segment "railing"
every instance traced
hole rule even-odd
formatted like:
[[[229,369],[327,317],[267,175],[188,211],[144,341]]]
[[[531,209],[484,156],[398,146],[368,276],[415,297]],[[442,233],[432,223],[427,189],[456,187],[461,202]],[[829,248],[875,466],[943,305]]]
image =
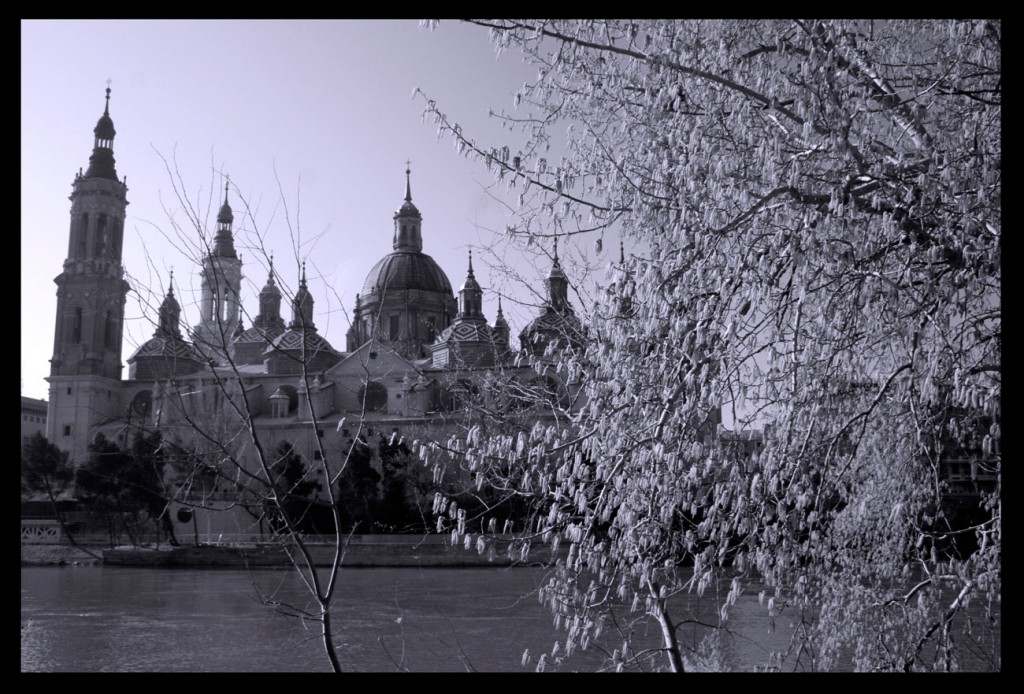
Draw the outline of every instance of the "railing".
[[[66,524],[83,523],[88,520],[88,514],[83,512],[75,511],[61,513],[61,516]],[[20,517],[24,521],[35,521],[48,520],[57,522],[57,519],[53,513],[38,513],[36,514],[25,514]]]
[[[60,524],[55,520],[34,520],[22,519],[21,528],[21,542],[24,544],[58,544],[62,542],[62,536]]]

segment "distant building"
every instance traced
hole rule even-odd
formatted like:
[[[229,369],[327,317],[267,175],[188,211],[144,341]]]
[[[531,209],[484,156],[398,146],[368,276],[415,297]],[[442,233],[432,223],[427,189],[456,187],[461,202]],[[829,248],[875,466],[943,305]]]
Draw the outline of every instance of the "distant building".
[[[77,174],[72,185],[68,256],[56,280],[58,299],[46,426],[47,437],[81,465],[97,432],[124,443],[134,431],[155,430],[216,462],[232,446],[231,454],[251,461],[253,448],[233,407],[244,402],[264,450],[288,440],[307,462],[320,459],[320,442],[329,450],[342,450],[358,437],[397,436],[438,439],[457,424],[467,397],[485,397],[497,412],[512,406],[513,395],[530,389],[567,403],[574,388],[553,372],[541,374],[525,358],[517,365],[500,305],[493,324],[482,312],[483,290],[475,278],[470,253],[465,279],[456,298],[447,275],[424,250],[423,218],[412,200],[410,172],[407,168],[404,200],[393,216],[392,250],[371,268],[354,304],[344,352],[337,349],[316,328],[314,302],[302,267],[288,322],[280,313],[283,297],[271,258],[254,317],[245,311],[242,260],[234,249],[233,216],[226,188],[209,251],[197,269],[201,280],[200,321],[187,330],[171,277],[153,336],[127,358],[128,378],[122,379],[122,337],[127,286],[121,259],[128,186],[117,177],[113,151],[115,129],[110,115],[108,87],[104,112],[94,129],[94,148],[86,172]],[[551,340],[577,333],[580,325],[567,298],[567,281],[558,261],[557,250],[547,283],[548,297],[538,316],[520,332],[521,352],[542,357]],[[222,479],[204,492],[230,502],[245,494],[243,479],[235,486]],[[214,437],[197,435],[197,424]]]
[[[21,398],[21,426],[22,442],[26,441],[29,437],[36,433],[46,434],[47,411],[48,404],[46,400],[37,399],[23,396]]]

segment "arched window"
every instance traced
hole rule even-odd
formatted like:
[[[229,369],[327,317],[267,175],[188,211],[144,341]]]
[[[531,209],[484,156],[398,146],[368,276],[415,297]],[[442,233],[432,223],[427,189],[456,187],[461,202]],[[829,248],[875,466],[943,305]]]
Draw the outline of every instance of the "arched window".
[[[76,307],[72,318],[71,331],[71,342],[77,344],[81,342],[82,338],[82,332],[83,312],[81,307]]]
[[[152,410],[152,391],[147,389],[136,393],[131,403],[131,414],[144,420],[147,420]]]
[[[80,218],[78,230],[78,244],[77,253],[78,257],[84,258],[87,254],[88,224],[88,213],[83,213]]]
[[[114,344],[115,321],[111,312],[107,311],[105,316],[104,333],[104,343],[105,347],[112,347]]]
[[[116,219],[113,224],[112,247],[112,254],[114,258],[119,258],[121,253],[121,248],[123,237],[123,230],[124,222],[120,219]]]
[[[94,238],[93,257],[97,258],[102,257],[104,246],[106,242],[107,227],[106,229],[107,218],[105,214],[99,214],[97,221],[96,232]]]

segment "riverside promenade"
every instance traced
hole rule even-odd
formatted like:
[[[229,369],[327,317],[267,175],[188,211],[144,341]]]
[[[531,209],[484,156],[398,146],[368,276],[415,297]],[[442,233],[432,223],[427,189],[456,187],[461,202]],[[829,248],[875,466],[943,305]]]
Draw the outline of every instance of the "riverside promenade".
[[[92,545],[77,547],[66,544],[21,544],[22,565],[101,565],[148,567],[274,567],[291,565],[291,560],[280,544],[268,542],[185,545],[174,547],[162,543],[161,548],[123,546],[114,548]],[[493,540],[480,552],[475,545],[467,549],[463,544],[453,546],[448,535],[357,535],[345,538],[345,547],[342,565],[346,567],[488,567],[522,565],[551,565],[556,557],[547,545],[534,546],[525,556],[520,552],[508,553],[510,542],[500,538]],[[309,542],[307,546],[315,563],[320,566],[330,565],[334,556],[333,543]]]

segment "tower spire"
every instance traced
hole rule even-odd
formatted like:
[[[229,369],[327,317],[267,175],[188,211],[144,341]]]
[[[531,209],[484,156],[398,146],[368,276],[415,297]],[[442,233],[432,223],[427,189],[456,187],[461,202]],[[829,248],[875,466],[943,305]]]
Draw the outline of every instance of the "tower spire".
[[[173,269],[171,269],[169,275],[168,290],[162,303],[159,310],[159,321],[155,336],[173,339],[180,339],[181,335],[179,325],[180,311],[180,307],[174,295],[173,284]]]
[[[301,275],[299,288],[293,300],[293,318],[289,328],[307,330],[313,332],[317,331],[313,322],[313,306],[314,302],[312,296],[308,290],[306,276],[306,264],[303,260],[301,267]]]
[[[422,218],[420,212],[412,202],[410,177],[411,173],[409,166],[411,162],[407,161],[406,176],[406,192],[403,204],[394,216],[394,225],[393,248],[397,251],[404,251],[421,252],[423,244],[420,229]]]
[[[548,303],[547,308],[560,312],[568,305],[567,292],[567,279],[560,265],[558,254],[558,238],[556,234],[554,241],[552,266],[545,284],[547,285],[548,293]]]
[[[217,227],[213,252],[214,256],[236,259],[238,258],[233,243],[233,212],[228,201],[230,179],[226,176],[224,202],[219,211],[217,218]]]
[[[113,150],[113,141],[116,134],[113,122],[109,113],[109,104],[111,91],[108,79],[105,94],[104,111],[94,129],[94,147],[85,176],[117,180]]]
[[[459,318],[482,318],[482,290],[475,278],[472,265],[472,251],[470,247],[468,255],[468,266],[467,277],[460,290],[459,295],[460,311]]]

